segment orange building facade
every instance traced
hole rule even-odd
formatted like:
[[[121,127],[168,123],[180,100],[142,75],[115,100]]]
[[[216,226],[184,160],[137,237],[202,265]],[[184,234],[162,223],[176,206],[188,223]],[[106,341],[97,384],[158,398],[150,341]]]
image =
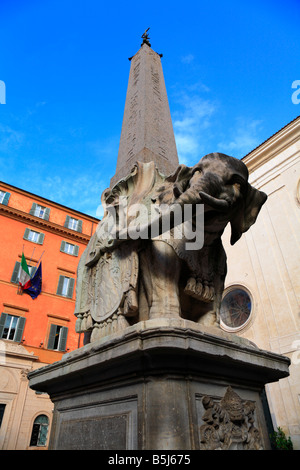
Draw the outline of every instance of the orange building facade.
[[[0,449],[46,449],[48,444],[48,436],[52,418],[52,404],[47,395],[36,393],[28,388],[27,372],[47,364],[59,361],[64,353],[83,346],[83,338],[74,331],[76,318],[74,314],[76,287],[76,274],[78,262],[91,236],[95,231],[100,220],[7,184],[0,182],[0,340]],[[40,294],[34,299],[20,288],[19,284],[23,252],[32,278],[40,262],[42,270],[42,288]]]

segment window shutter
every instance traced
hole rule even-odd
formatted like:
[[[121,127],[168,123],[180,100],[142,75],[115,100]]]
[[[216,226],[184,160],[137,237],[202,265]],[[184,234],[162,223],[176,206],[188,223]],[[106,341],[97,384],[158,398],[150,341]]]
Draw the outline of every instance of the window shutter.
[[[78,224],[77,229],[78,232],[82,233],[82,223],[84,223],[80,220],[78,220]]]
[[[7,314],[3,313],[2,312],[0,319],[0,338],[2,338],[4,328],[7,317]]]
[[[61,252],[65,252],[65,247],[66,243],[67,242],[63,241],[62,240],[60,250]]]
[[[27,240],[28,240],[29,235],[30,231],[30,229],[28,228],[25,229],[24,237],[23,238]]]
[[[76,256],[78,256],[79,252],[79,246],[77,245],[74,246],[74,251],[73,255]]]
[[[60,295],[62,295],[62,291],[64,279],[64,276],[60,275],[59,278],[58,286],[57,290],[57,294]]]
[[[31,209],[29,213],[32,215],[34,215],[37,205],[36,203],[33,203]]]
[[[2,202],[3,205],[8,205],[8,202],[11,194],[8,192],[7,191]]]
[[[73,292],[75,280],[74,278],[70,278],[69,282],[68,289],[67,297],[72,298],[73,296]]]
[[[55,338],[56,334],[57,326],[53,324],[51,324],[50,331],[49,335],[47,348],[49,349],[53,349],[54,347]]]
[[[67,227],[68,229],[69,225],[70,217],[68,214],[66,217],[66,220],[64,224],[64,227]]]
[[[20,282],[19,281],[20,264],[21,263],[17,261],[15,264],[15,265],[11,279],[11,282],[16,283]]]
[[[16,332],[14,337],[14,341],[17,342],[21,342],[23,334],[25,323],[26,319],[23,317],[19,317],[19,320],[18,320]]]
[[[66,349],[66,345],[68,332],[68,328],[66,327],[62,327],[60,334],[59,350],[61,351],[65,351]]]
[[[45,211],[45,212],[43,219],[48,221],[49,220],[50,212],[50,208],[46,208]]]
[[[44,240],[45,234],[41,233],[40,233],[38,237],[38,239],[37,243],[41,245],[42,245]]]

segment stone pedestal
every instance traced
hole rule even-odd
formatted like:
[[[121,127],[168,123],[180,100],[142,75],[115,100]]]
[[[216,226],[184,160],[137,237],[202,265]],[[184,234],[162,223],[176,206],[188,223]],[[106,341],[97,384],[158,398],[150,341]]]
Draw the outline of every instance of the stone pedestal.
[[[270,448],[266,418],[262,401],[264,385],[288,376],[289,359],[260,349],[248,341],[217,329],[201,327],[190,321],[161,319],[141,322],[124,330],[123,334],[111,335],[65,355],[61,361],[29,373],[30,387],[35,390],[47,392],[54,404],[54,415],[49,449],[81,450],[97,449],[106,450],[173,450]]]

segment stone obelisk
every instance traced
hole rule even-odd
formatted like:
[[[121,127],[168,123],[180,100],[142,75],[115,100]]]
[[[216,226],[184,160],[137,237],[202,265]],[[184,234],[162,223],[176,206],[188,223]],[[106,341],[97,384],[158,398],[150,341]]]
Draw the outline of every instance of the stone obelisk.
[[[177,168],[179,163],[166,89],[161,62],[161,56],[152,50],[148,35],[144,32],[141,48],[131,59],[131,63],[123,121],[117,163],[116,172],[111,181],[111,186],[129,174],[136,161],[145,162],[154,161],[159,171],[167,176]]]

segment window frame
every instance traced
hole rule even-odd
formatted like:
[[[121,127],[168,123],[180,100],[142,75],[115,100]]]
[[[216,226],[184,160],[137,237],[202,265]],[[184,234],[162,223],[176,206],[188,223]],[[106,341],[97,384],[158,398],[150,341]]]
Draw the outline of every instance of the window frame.
[[[29,447],[46,447],[47,445],[49,430],[50,421],[49,417],[45,414],[41,412],[34,420],[32,426],[31,436],[30,438]],[[41,437],[42,433],[41,432],[46,426],[46,431],[43,443],[40,442]],[[47,419],[47,423],[39,423],[36,421],[40,420],[40,422],[42,417],[44,417]],[[38,427],[38,431],[36,431],[37,429],[37,425]]]
[[[36,231],[30,229],[29,233],[28,234],[28,241],[32,241],[32,242],[36,243],[38,242],[40,233]]]
[[[60,351],[62,352],[66,351],[66,347],[68,334],[68,327],[62,325],[56,324],[51,323],[50,326],[49,334],[47,344],[47,349],[56,351]]]
[[[71,230],[78,231],[76,232],[82,233],[82,220],[81,220],[69,215],[67,215],[66,218],[64,225],[65,227],[70,229]],[[71,221],[76,221],[76,228],[73,227]]]
[[[42,205],[38,203],[34,202],[33,203],[29,213],[34,216],[48,221],[49,220],[50,212],[50,208]],[[40,211],[38,210],[42,210],[45,212],[41,215],[38,215],[37,211]]]
[[[12,194],[3,190],[0,190],[0,194],[3,193],[3,195],[2,200],[0,196],[0,204],[5,205],[7,206],[8,204],[9,199],[11,195]]]
[[[11,314],[2,312],[0,318],[0,339],[20,343],[22,339],[25,326],[26,318],[21,316]],[[11,331],[12,325],[11,325],[15,318],[16,320],[17,318],[16,326],[15,324],[13,338],[5,337],[3,337],[5,328],[9,317],[11,317],[10,323],[7,336],[9,336]]]
[[[75,281],[75,278],[63,275],[59,275],[59,277],[56,294],[61,296],[65,298],[69,298],[72,299],[73,297]],[[65,279],[68,279],[68,283],[66,287],[67,292],[65,295],[63,292]]]
[[[5,411],[7,406],[7,403],[0,403],[0,428],[1,430],[1,426],[4,418]]]
[[[220,312],[220,325],[222,329],[228,332],[236,333],[237,332],[244,329],[249,326],[249,324],[253,322],[255,308],[254,307],[254,302],[253,297],[250,291],[246,286],[239,284],[235,284],[228,286],[224,291],[222,297]],[[249,315],[245,322],[240,325],[235,327],[229,326],[222,320],[221,312],[222,304],[226,296],[233,292],[240,290],[247,294],[250,300],[251,304]]]
[[[79,253],[79,246],[75,244],[73,244],[67,241],[62,240],[61,244],[60,251],[66,254],[77,257]],[[67,251],[67,245],[72,246],[73,248],[73,252]]]
[[[25,232],[23,238],[24,239],[31,242],[31,243],[35,243],[41,245],[43,244],[45,236],[45,234],[41,232],[39,232],[28,227],[25,230]],[[35,240],[31,239],[30,236],[31,233],[37,234],[37,239]]]

